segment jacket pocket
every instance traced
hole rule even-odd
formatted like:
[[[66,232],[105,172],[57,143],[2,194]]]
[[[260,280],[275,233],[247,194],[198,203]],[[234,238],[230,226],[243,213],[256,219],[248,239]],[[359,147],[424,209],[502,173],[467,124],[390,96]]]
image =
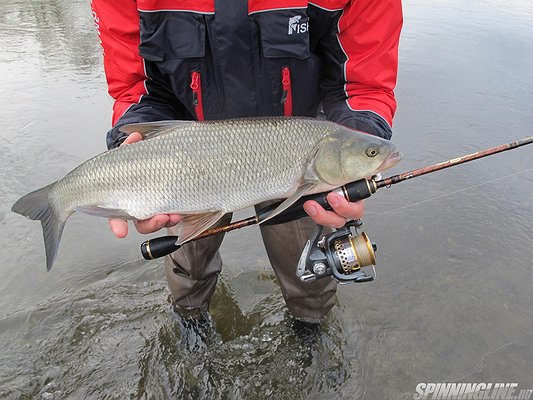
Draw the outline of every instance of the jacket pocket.
[[[309,20],[305,8],[297,8],[293,9],[267,11],[258,13],[262,50],[265,58],[285,58],[306,59],[310,57],[309,40]]]
[[[206,29],[202,14],[179,12],[141,12],[141,42],[139,47],[140,55],[147,60],[156,62],[173,59],[196,58],[200,58],[205,56],[205,43]]]

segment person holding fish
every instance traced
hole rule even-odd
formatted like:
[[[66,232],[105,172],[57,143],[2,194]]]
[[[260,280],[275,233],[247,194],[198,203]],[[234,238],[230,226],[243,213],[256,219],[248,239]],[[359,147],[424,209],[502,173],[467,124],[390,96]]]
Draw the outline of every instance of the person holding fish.
[[[232,0],[136,0],[118,0],[112,1],[92,0],[93,16],[103,49],[105,71],[110,95],[114,98],[112,127],[107,136],[108,147],[113,148],[141,141],[145,132],[124,132],[119,128],[132,123],[154,123],[171,120],[206,121],[254,117],[293,116],[316,117],[322,114],[326,119],[364,133],[390,140],[392,121],[397,106],[393,92],[397,79],[398,45],[402,22],[401,0],[313,0],[251,0],[247,2]],[[308,322],[320,322],[333,306],[337,283],[330,278],[304,284],[295,276],[295,267],[304,245],[315,224],[333,227],[342,227],[348,219],[360,219],[365,211],[363,202],[351,203],[331,192],[327,198],[334,211],[327,211],[311,200],[303,206],[310,217],[280,225],[262,226],[261,233],[271,264],[279,280],[287,306],[296,319]],[[218,250],[223,238],[221,234],[186,244],[166,260],[166,271],[176,310],[205,310],[213,293],[222,264]],[[133,223],[140,233],[151,233],[167,227],[174,233],[200,226],[198,220],[180,215],[162,213]],[[119,238],[128,234],[127,220],[112,218],[109,222],[112,232]],[[216,218],[217,224],[228,224],[231,219],[231,212]],[[203,220],[204,225],[216,219]]]

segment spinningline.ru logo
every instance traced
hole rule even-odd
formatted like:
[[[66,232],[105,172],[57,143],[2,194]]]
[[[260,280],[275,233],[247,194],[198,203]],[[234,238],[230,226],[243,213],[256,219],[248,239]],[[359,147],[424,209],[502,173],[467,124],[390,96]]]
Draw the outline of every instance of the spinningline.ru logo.
[[[518,389],[518,383],[419,383],[415,389],[416,392],[413,397],[414,400],[432,399],[435,400],[463,399],[484,400],[528,400],[532,398],[533,393],[533,389]]]

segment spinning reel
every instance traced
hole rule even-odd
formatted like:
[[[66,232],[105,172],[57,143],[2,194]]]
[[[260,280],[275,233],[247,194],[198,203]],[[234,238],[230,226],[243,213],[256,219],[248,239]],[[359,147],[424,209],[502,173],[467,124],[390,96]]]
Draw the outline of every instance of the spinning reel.
[[[340,284],[370,282],[376,278],[375,267],[376,262],[375,255],[377,248],[376,244],[371,242],[364,232],[358,233],[358,229],[362,226],[362,220],[350,221],[342,228],[336,230],[332,233],[322,236],[323,226],[317,225],[306,244],[297,266],[296,274],[302,282],[310,282],[328,276],[333,276]],[[367,274],[362,268],[371,266],[373,271],[371,275]]]

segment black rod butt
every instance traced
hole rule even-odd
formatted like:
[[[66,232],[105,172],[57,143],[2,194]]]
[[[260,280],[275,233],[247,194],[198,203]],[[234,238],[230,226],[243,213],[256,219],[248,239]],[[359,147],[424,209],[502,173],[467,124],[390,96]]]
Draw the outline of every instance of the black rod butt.
[[[177,250],[182,246],[176,244],[178,237],[176,236],[164,236],[159,238],[151,239],[146,241],[141,244],[141,253],[144,259],[148,260],[152,260],[160,258],[173,252]]]

